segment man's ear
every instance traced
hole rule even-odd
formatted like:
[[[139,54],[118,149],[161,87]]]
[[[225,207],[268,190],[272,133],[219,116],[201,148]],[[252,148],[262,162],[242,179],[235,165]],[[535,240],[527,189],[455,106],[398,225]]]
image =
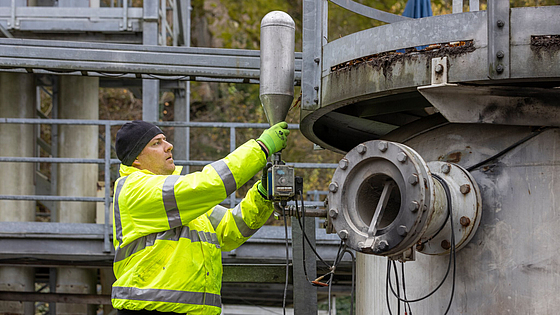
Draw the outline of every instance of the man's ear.
[[[138,159],[135,159],[132,164],[133,167],[140,168],[141,165]]]

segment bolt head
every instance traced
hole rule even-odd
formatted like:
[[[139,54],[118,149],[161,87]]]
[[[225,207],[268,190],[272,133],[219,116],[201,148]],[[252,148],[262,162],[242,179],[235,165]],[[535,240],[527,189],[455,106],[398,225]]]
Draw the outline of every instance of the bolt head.
[[[385,141],[380,141],[378,144],[378,149],[382,152],[386,152],[388,149],[388,143]]]
[[[331,182],[333,183],[330,183],[329,187],[329,191],[333,193],[336,193],[338,190],[338,184],[335,182]]]
[[[504,66],[500,64],[496,66],[496,72],[499,73],[503,73],[504,71]]]
[[[471,221],[470,218],[466,217],[467,216],[462,216],[460,219],[460,224],[465,227],[469,226]]]
[[[406,153],[402,152],[399,152],[397,156],[397,160],[402,163],[406,162],[407,158],[407,157]]]
[[[414,185],[418,184],[419,180],[418,175],[416,174],[411,174],[413,175],[409,176],[408,180],[409,184],[410,184],[414,186]]]
[[[389,249],[389,243],[385,240],[381,240],[377,246],[377,249],[380,251],[385,251]]]
[[[414,213],[415,211],[416,213],[419,209],[419,203],[416,201],[412,201],[409,206],[409,210]]]
[[[446,164],[448,163],[441,165],[441,172],[445,174],[448,174],[449,173],[451,168],[450,164]]]
[[[329,212],[329,216],[333,219],[337,218],[338,214],[338,210],[336,209],[330,209]]]
[[[367,147],[363,144],[359,144],[356,149],[359,154],[365,154],[367,151]]]
[[[499,50],[501,51],[499,51],[496,53],[496,57],[501,59],[502,57],[503,59],[505,55],[503,51]]]
[[[443,66],[444,65],[438,64],[437,64],[435,68],[435,72],[439,74],[440,73],[442,73],[444,69]]]
[[[441,247],[446,250],[450,249],[451,245],[450,241],[446,240],[443,240],[441,243]]]
[[[346,240],[348,237],[348,231],[346,230],[341,230],[338,234],[339,236],[342,240]]]
[[[346,170],[348,167],[349,163],[347,159],[344,158],[340,160],[339,164],[339,168],[343,169],[341,170]]]
[[[497,26],[500,28],[504,27],[505,26],[505,22],[502,20],[498,20],[497,22]]]
[[[408,230],[407,226],[403,225],[401,225],[397,227],[397,233],[401,236],[403,237],[407,235],[408,231]]]
[[[471,188],[472,187],[468,184],[464,184],[460,186],[460,192],[463,194],[468,194],[470,192]]]

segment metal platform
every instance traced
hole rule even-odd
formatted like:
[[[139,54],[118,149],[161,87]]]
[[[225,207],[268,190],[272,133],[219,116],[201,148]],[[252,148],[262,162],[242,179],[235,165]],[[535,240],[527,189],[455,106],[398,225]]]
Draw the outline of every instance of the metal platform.
[[[467,89],[471,86],[512,86],[519,91],[526,89],[528,93],[534,93],[534,86],[548,90],[547,94],[556,95],[541,101],[543,107],[553,108],[560,94],[560,90],[550,88],[560,86],[560,23],[554,23],[560,15],[560,6],[512,8],[497,1],[494,7],[490,6],[488,11],[466,12],[398,22],[366,30],[323,44],[321,61],[318,102],[303,102],[301,128],[306,137],[326,148],[343,153],[362,142],[378,138],[397,128],[433,113],[432,104],[421,95],[429,93],[435,98],[447,93],[437,92],[438,86],[419,92],[417,88],[432,85],[436,69],[432,64],[432,59],[447,57],[446,66],[436,75],[444,76],[444,83],[461,85]],[[469,103],[471,92],[453,94],[463,98],[463,103]],[[413,47],[428,45],[428,47],[418,51]],[[492,87],[485,90],[492,95]]]

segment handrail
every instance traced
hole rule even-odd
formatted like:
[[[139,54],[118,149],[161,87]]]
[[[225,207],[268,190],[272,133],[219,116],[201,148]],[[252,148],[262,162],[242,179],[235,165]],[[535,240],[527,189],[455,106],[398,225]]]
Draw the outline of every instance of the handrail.
[[[91,164],[104,164],[104,179],[105,197],[59,196],[31,195],[0,195],[0,200],[23,200],[46,201],[68,201],[91,202],[104,202],[105,208],[104,237],[104,252],[111,252],[110,233],[110,205],[112,201],[110,185],[111,185],[110,168],[111,164],[120,164],[119,159],[111,159],[111,134],[110,127],[127,123],[127,120],[94,120],[60,119],[20,118],[0,118],[0,124],[37,124],[60,125],[96,125],[105,127],[105,155],[103,159],[81,158],[35,157],[0,157],[0,163],[5,162],[34,163],[68,163]],[[262,123],[205,122],[153,122],[154,124],[164,127],[192,127],[215,128],[229,128],[231,133],[230,138],[230,152],[236,148],[235,132],[237,128],[245,128],[266,129],[270,124]],[[324,169],[329,168],[334,169],[339,165],[332,163],[287,163],[297,168],[319,168]],[[179,165],[202,166],[207,165],[213,161],[176,160],[175,164]],[[229,200],[232,207],[238,202],[233,193]],[[288,129],[299,129],[299,124],[289,124]]]

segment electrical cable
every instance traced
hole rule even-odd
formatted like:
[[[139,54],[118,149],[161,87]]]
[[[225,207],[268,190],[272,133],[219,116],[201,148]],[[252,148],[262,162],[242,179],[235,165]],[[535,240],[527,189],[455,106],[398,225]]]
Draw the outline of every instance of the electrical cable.
[[[401,274],[402,280],[403,294],[405,301],[407,298],[406,291],[405,276],[405,272],[404,263],[405,262],[401,261]],[[405,315],[412,315],[412,311],[409,302],[405,302]],[[406,308],[408,305],[408,314]]]
[[[446,273],[443,279],[433,291],[423,297],[415,299],[404,299],[399,296],[394,290],[390,281],[390,275],[391,265],[389,261],[388,262],[387,273],[386,294],[388,294],[388,288],[390,288],[393,294],[399,301],[407,303],[419,302],[429,297],[435,293],[443,284],[447,278],[449,274],[451,267],[451,262],[453,261],[453,277],[451,298],[446,311],[445,314],[449,311],[452,301],[454,293],[455,287],[456,258],[455,251],[455,238],[453,226],[452,207],[451,193],[447,184],[442,178],[435,174],[431,176],[440,182],[446,194],[447,203],[448,207],[448,219],[450,220],[451,230],[451,246],[448,265]],[[389,303],[388,296],[387,297],[387,303]],[[389,310],[390,314],[391,314],[390,308]]]
[[[285,232],[286,248],[286,269],[285,284],[283,296],[283,314],[286,315],[286,300],[288,287],[289,277],[289,251],[288,232],[286,214],[285,208],[286,207],[282,206],[283,217],[284,221]]]
[[[309,245],[312,250],[316,256],[324,265],[330,269],[332,267],[327,263],[326,263],[322,257],[318,254],[316,250],[311,243],[306,234],[302,223],[300,219],[299,213],[300,212],[296,211],[296,217],[298,220],[298,222],[303,233],[304,238]],[[303,202],[303,195],[301,195],[302,197],[302,212],[305,212],[305,210]]]
[[[393,260],[392,259],[392,264],[394,269],[395,275],[396,284],[397,292],[397,296],[401,297],[400,296],[400,291],[398,278],[398,274],[396,266],[396,262]],[[400,305],[400,300],[397,300],[397,314],[400,314],[400,309],[401,303]]]
[[[475,169],[495,159],[500,157],[511,150],[529,140],[535,137],[545,131],[549,129],[551,129],[551,127],[539,127],[538,129],[534,131],[529,135],[525,137],[511,145],[494,155],[474,165],[467,168],[465,169],[470,172]]]

